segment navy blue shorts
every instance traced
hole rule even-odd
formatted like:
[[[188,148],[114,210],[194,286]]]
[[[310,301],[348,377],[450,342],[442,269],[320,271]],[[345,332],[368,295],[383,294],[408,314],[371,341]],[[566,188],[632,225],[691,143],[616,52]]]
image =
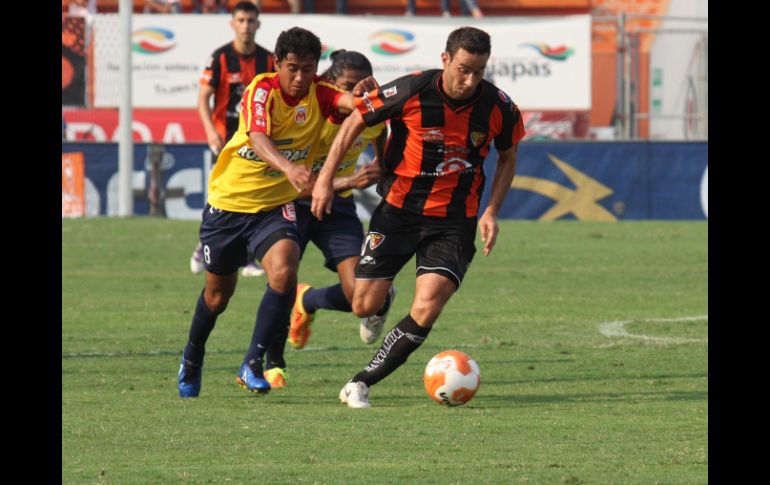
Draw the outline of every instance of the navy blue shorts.
[[[424,216],[410,213],[389,204],[383,200],[374,211],[355,272],[356,279],[393,279],[405,264],[416,254],[417,275],[428,273],[443,274],[459,287],[476,251],[475,244],[477,218],[447,218]]]
[[[364,236],[363,226],[357,216],[355,203],[353,197],[340,197],[335,195],[332,207],[332,213],[324,215],[323,222],[316,219],[310,211],[310,199],[304,199],[295,201],[297,212],[297,224],[300,236],[300,247],[303,254],[310,240],[321,250],[325,257],[325,266],[336,273],[336,266],[342,261],[353,256],[359,256]]]
[[[202,221],[199,232],[204,254],[204,268],[209,272],[220,275],[229,275],[246,265],[248,261],[255,258],[261,260],[272,245],[282,239],[292,239],[299,244],[299,239],[293,201],[284,205],[265,212],[253,213],[239,213],[222,210],[206,204],[203,211]]]

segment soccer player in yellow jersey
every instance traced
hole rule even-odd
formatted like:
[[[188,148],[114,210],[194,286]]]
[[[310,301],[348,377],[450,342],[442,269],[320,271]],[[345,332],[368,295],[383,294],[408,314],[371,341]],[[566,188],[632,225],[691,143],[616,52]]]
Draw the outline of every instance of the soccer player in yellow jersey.
[[[309,189],[313,182],[311,166],[318,149],[321,132],[325,119],[339,122],[355,108],[352,94],[344,93],[315,74],[322,47],[319,38],[310,31],[296,27],[280,33],[274,51],[277,72],[258,74],[247,87],[243,96],[238,130],[222,150],[209,180],[209,195],[200,229],[200,239],[204,247],[205,286],[197,302],[178,376],[179,397],[197,397],[200,392],[205,345],[219,315],[224,311],[236,288],[237,270],[251,257],[260,260],[267,273],[267,286],[258,309],[252,339],[236,378],[241,387],[257,394],[267,393],[271,388],[264,375],[264,356],[278,333],[288,331],[290,313],[295,301],[300,248],[293,201],[303,189]],[[280,373],[286,362],[275,362]]]
[[[292,314],[288,341],[295,348],[300,349],[305,346],[310,335],[310,326],[318,309],[331,309],[339,311],[351,312],[351,300],[355,281],[354,272],[364,238],[363,227],[356,213],[356,206],[352,196],[352,188],[363,189],[378,181],[380,172],[379,161],[382,157],[388,130],[383,122],[364,130],[347,153],[335,173],[334,184],[335,193],[331,214],[321,223],[312,215],[309,195],[296,201],[299,232],[302,238],[300,242],[303,253],[310,240],[324,253],[326,267],[338,273],[341,283],[323,288],[314,288],[307,284],[302,283],[297,286],[297,297]],[[350,92],[358,82],[372,74],[371,62],[362,54],[354,51],[339,50],[331,53],[332,64],[322,76],[328,78],[341,89]],[[316,173],[320,170],[340,125],[328,122],[324,126],[320,149],[313,168]],[[356,171],[356,163],[359,156],[371,142],[375,148],[375,158],[371,164],[366,164]],[[362,332],[361,336],[365,343],[372,343],[378,335]]]

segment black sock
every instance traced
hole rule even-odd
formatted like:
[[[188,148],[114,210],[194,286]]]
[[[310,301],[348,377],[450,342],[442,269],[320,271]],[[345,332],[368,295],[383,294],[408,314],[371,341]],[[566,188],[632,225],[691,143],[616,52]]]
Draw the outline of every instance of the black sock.
[[[189,334],[189,340],[184,350],[184,358],[197,365],[202,365],[205,352],[205,345],[208,338],[215,325],[217,317],[219,313],[212,312],[205,303],[203,290],[198,299],[193,317]]]
[[[258,310],[251,342],[244,359],[244,363],[257,362],[261,364],[267,351],[273,344],[284,345],[288,334],[282,331],[284,327],[288,328],[290,313],[296,297],[296,285],[286,293],[279,293],[272,289],[268,283]],[[275,335],[284,335],[282,342],[277,340]]]
[[[385,336],[381,346],[365,369],[350,379],[354,382],[362,381],[368,386],[372,386],[390,374],[407,361],[409,355],[417,349],[427,337],[431,329],[420,327],[411,316],[407,315]]]
[[[268,370],[275,367],[286,369],[286,361],[285,363],[284,353],[290,327],[290,322],[287,321],[285,325],[280,326],[271,345],[265,355],[266,359],[264,370]]]
[[[328,309],[346,312],[351,312],[352,308],[343,291],[342,284],[338,284],[320,289],[311,288],[304,293],[302,303],[306,312],[313,313],[319,309]]]

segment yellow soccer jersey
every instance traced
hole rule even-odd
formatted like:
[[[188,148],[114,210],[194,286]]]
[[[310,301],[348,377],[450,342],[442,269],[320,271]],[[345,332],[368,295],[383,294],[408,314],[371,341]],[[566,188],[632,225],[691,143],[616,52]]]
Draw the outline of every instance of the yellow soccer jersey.
[[[250,144],[248,132],[263,132],[272,140],[276,148],[290,161],[310,167],[319,148],[319,139],[325,120],[340,122],[339,118],[335,116],[339,99],[343,92],[316,76],[307,95],[302,98],[293,98],[281,91],[277,73],[264,73],[255,77],[246,89],[242,98],[238,130],[222,150],[210,176],[208,202],[215,207],[232,212],[255,213],[272,209],[295,199],[298,194],[285,175],[258,158]]]
[[[371,127],[367,127],[359,136],[345,155],[339,165],[335,173],[335,177],[348,176],[355,172],[356,163],[360,155],[367,147],[371,143],[379,137],[385,127],[385,123],[383,122]],[[319,144],[319,149],[314,159],[312,170],[316,173],[320,172],[322,166],[330,150],[333,141],[340,128],[340,124],[335,123],[331,121],[326,121],[322,129],[321,138]],[[347,190],[338,194],[340,197],[350,197],[352,194],[352,190]]]

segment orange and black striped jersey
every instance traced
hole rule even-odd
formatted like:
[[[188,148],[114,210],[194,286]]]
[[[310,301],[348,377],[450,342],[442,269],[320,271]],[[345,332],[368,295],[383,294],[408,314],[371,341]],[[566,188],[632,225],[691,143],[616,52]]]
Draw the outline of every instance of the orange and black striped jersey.
[[[211,86],[214,90],[214,106],[212,110],[212,121],[217,131],[225,144],[236,131],[238,127],[240,104],[244,89],[257,74],[274,71],[274,58],[271,52],[258,45],[253,53],[246,55],[239,54],[235,49],[232,42],[217,48],[209,58],[199,80],[199,84]]]
[[[442,85],[442,70],[429,70],[401,77],[356,99],[357,107],[367,126],[372,126],[387,119],[391,120],[391,133],[386,146],[382,174],[376,191],[390,204],[416,214],[439,217],[476,217],[484,187],[485,177],[483,165],[493,140],[498,151],[506,150],[519,142],[525,133],[522,118],[517,106],[505,93],[486,80],[481,81],[475,94],[460,105],[444,93]]]
[[[311,84],[307,94],[302,98],[294,98],[284,93],[280,87],[278,73],[263,73],[256,76],[246,88],[242,100],[239,128],[222,150],[210,176],[208,201],[212,206],[232,212],[255,213],[272,209],[295,199],[299,195],[283,172],[275,169],[260,158],[251,147],[249,132],[260,132],[269,137],[276,149],[291,162],[311,167],[320,145],[320,137],[324,123],[329,119],[339,123],[343,119],[338,112],[339,101],[344,93],[335,86],[316,76]]]

